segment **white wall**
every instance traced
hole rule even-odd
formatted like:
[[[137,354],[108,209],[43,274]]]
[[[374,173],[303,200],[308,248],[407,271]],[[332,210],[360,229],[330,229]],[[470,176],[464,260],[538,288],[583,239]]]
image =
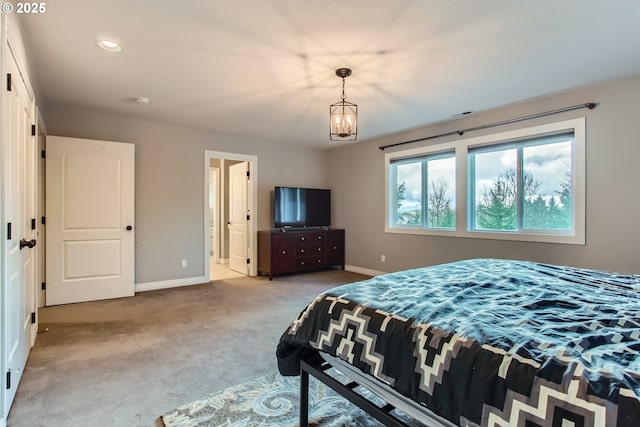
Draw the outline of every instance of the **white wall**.
[[[640,182],[640,132],[638,128],[638,95],[640,91],[640,75],[538,99],[454,121],[426,127],[332,150],[329,155],[329,180],[334,192],[336,226],[346,228],[346,264],[379,271],[391,271],[476,257],[514,258],[608,270],[640,273],[640,191],[636,188]],[[588,102],[600,102],[595,110],[581,110],[481,131],[465,133],[464,138],[584,116],[586,120],[587,155],[586,186],[586,245],[582,246],[445,237],[391,234],[384,231],[385,210],[384,151],[378,150],[379,146],[529,115]],[[398,149],[441,143],[460,137],[456,136],[403,146]],[[380,254],[386,254],[386,263],[380,261]]]

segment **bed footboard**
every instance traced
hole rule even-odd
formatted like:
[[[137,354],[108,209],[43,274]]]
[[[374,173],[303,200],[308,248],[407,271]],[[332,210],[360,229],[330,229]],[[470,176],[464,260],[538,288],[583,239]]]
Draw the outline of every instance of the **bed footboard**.
[[[303,359],[300,363],[301,368],[300,377],[300,416],[299,423],[300,427],[308,427],[309,373],[314,377],[382,423],[386,426],[397,427],[409,427],[408,425],[390,413],[395,407],[388,403],[383,406],[379,406],[354,391],[360,385],[354,381],[344,384],[334,378],[325,372],[333,366],[326,362],[318,367],[308,364]]]

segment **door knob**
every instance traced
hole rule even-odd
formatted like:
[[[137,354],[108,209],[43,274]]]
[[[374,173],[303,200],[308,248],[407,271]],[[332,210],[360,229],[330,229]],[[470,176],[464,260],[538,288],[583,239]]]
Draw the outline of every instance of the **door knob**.
[[[33,248],[36,244],[36,240],[34,239],[28,241],[25,239],[21,239],[19,243],[19,247],[21,251],[24,247]]]
[[[127,225],[129,226],[126,226],[126,230],[129,231],[131,231],[133,227],[131,225]]]

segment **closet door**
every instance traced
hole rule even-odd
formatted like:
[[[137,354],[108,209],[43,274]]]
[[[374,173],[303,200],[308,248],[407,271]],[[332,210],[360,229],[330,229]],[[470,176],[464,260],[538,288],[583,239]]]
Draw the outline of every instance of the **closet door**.
[[[32,324],[36,321],[36,313],[34,291],[35,264],[34,247],[36,243],[35,218],[35,199],[36,150],[35,137],[31,133],[34,113],[33,100],[22,77],[12,51],[8,47],[6,85],[3,100],[3,154],[2,163],[4,194],[3,213],[5,232],[3,242],[4,267],[2,281],[3,290],[2,309],[2,348],[3,366],[6,371],[2,372],[3,410],[2,418],[6,418],[12,403],[25,366],[31,343]]]
[[[130,296],[134,296],[134,145],[122,143],[49,136],[47,140],[46,171],[46,217],[47,221],[46,248],[47,257],[46,270],[47,283],[46,304],[53,305]]]

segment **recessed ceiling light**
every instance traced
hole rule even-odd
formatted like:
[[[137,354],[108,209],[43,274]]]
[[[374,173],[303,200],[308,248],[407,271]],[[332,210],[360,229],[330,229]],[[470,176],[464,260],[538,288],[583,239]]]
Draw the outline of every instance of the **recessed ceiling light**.
[[[112,40],[104,39],[102,39],[98,41],[98,46],[102,49],[109,52],[120,52],[122,49],[120,45],[116,42]]]

